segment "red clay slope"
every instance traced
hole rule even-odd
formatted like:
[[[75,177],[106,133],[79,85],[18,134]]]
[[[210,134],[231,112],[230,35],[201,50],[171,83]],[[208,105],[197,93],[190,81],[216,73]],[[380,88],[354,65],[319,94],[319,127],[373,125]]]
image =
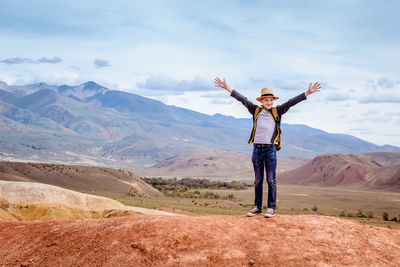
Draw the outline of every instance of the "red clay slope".
[[[303,215],[299,216],[278,215],[270,220],[260,216],[251,219],[243,216],[199,216],[201,217],[136,215],[112,219],[62,220],[27,222],[0,222],[0,264],[7,266],[159,266],[324,266],[369,266],[373,265],[386,266],[400,266],[400,231],[368,226],[357,222],[333,217]]]
[[[384,168],[379,164],[370,160],[361,158],[351,154],[326,154],[318,156],[308,163],[298,168],[279,175],[277,179],[281,183],[308,185],[328,186],[351,185],[360,185],[366,182],[366,175],[373,170]]]

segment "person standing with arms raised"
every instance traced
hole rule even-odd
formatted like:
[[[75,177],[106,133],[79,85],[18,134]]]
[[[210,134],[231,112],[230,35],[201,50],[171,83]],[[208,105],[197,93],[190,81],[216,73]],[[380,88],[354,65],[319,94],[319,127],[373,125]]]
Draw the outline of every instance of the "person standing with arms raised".
[[[254,104],[245,97],[235,90],[231,89],[225,80],[218,77],[215,80],[215,86],[220,87],[228,91],[230,95],[243,104],[253,116],[253,127],[248,144],[253,144],[252,160],[254,169],[255,179],[255,199],[254,203],[255,207],[246,215],[251,217],[262,213],[264,168],[266,172],[266,180],[268,184],[268,207],[264,217],[270,218],[275,216],[277,188],[276,185],[276,172],[277,162],[276,151],[280,149],[281,143],[281,133],[280,126],[281,116],[287,112],[291,107],[304,100],[306,100],[308,95],[320,91],[321,86],[317,81],[314,85],[311,83],[306,91],[282,104],[273,108],[274,100],[279,99],[274,94],[273,89],[269,87],[261,88],[261,95],[256,99],[262,104],[259,106]]]

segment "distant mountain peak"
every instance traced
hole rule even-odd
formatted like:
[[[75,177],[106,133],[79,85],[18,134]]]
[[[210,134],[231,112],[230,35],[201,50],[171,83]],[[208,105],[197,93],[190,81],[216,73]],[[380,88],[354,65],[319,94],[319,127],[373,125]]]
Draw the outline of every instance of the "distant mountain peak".
[[[88,81],[88,82],[75,86],[63,85],[59,87],[59,93],[60,93],[78,101],[85,101],[90,98],[98,94],[102,95],[109,91],[111,91],[105,87],[98,84],[92,81]]]
[[[36,90],[46,89],[50,89],[54,90],[58,87],[57,86],[51,85],[48,84],[43,82],[38,82],[40,83],[36,83],[25,85],[25,87]]]
[[[40,83],[35,83],[27,85],[25,86],[36,87],[42,87],[49,86],[49,84],[42,82],[38,82]]]
[[[0,89],[4,89],[4,88],[8,87],[8,84],[5,82],[0,80]]]
[[[235,118],[233,116],[221,114],[222,113],[215,113],[215,114],[211,116],[216,117],[223,117],[221,118],[225,117],[230,118]]]
[[[107,88],[100,85],[92,81],[89,81],[87,82],[83,84],[82,83],[83,89],[84,90],[97,91],[107,89]]]

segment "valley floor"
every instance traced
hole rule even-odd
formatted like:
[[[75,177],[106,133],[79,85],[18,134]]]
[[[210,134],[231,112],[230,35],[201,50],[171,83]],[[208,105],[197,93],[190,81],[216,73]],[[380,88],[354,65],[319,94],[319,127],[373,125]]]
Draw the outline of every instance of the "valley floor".
[[[316,214],[338,216],[345,218],[357,220],[364,223],[396,229],[400,229],[400,222],[389,221],[395,217],[398,221],[400,218],[400,192],[393,192],[350,188],[330,187],[318,187],[287,185],[278,185],[278,206],[277,213],[294,215],[301,214]],[[229,215],[238,215],[247,213],[253,206],[253,187],[245,190],[215,190],[207,189],[197,190],[203,195],[210,191],[209,198],[165,197],[167,196],[155,197],[146,197],[130,196],[122,194],[103,193],[104,196],[116,199],[126,205],[142,207],[161,210],[178,213],[196,215],[214,214]],[[382,216],[385,211],[388,215],[388,221],[384,221]],[[264,192],[264,199],[266,199],[267,193],[267,189],[265,185]],[[216,196],[217,194],[219,198],[210,198]],[[227,196],[233,195],[230,199]]]

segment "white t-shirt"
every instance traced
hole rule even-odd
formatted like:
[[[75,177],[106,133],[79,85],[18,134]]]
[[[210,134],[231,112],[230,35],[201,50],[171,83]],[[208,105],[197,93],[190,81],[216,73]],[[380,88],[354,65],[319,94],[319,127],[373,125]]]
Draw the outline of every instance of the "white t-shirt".
[[[275,127],[275,121],[271,114],[264,108],[263,109],[257,118],[257,122],[256,130],[254,138],[254,143],[257,144],[271,144],[271,140]]]

